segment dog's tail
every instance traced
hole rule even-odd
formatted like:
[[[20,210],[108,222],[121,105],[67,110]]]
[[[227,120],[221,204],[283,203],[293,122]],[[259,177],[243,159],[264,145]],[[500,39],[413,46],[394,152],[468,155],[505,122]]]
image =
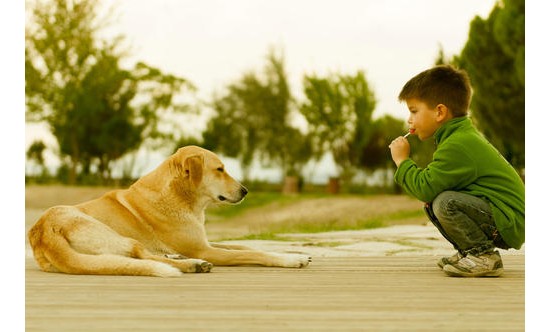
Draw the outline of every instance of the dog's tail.
[[[168,264],[146,259],[140,259],[112,254],[87,254],[79,252],[72,247],[67,239],[63,234],[63,229],[56,225],[49,225],[49,222],[41,219],[33,227],[29,232],[29,239],[35,259],[41,269],[47,272],[61,272],[71,274],[121,275],[153,276],[162,277],[172,277],[181,276],[182,272],[178,269]]]

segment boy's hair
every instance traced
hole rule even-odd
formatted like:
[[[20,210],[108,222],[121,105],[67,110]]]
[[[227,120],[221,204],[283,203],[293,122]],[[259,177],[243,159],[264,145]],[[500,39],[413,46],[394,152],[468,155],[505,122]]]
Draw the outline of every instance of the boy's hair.
[[[426,103],[430,108],[434,108],[439,104],[445,105],[450,111],[453,117],[458,117],[467,115],[471,99],[472,91],[468,75],[464,70],[460,70],[448,65],[439,65],[418,74],[407,82],[400,93],[398,99],[401,102],[412,98],[416,98]]]

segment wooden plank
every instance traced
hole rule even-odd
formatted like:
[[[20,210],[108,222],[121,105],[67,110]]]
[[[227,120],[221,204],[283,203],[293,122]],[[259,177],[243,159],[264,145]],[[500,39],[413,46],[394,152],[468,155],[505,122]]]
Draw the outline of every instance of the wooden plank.
[[[188,274],[180,278],[127,277],[123,276],[79,276],[40,272],[31,259],[27,258],[26,281],[26,331],[282,331],[306,330],[319,331],[445,331],[449,330],[502,331],[523,331],[525,323],[525,255],[504,256],[505,274],[499,278],[453,278],[445,276],[435,265],[436,256],[316,258],[307,269],[293,269],[254,267],[216,267],[210,274]]]

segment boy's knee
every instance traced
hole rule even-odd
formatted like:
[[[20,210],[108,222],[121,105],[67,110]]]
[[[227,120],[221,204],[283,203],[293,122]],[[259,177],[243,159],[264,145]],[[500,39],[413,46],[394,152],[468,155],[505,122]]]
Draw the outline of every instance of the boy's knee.
[[[432,202],[432,207],[434,215],[440,220],[444,220],[450,215],[452,203],[454,196],[452,191],[444,191],[439,194]]]

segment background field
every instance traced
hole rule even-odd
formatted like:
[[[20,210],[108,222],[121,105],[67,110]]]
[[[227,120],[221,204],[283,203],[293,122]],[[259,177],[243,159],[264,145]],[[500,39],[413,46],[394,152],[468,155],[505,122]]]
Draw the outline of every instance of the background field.
[[[211,240],[222,240],[243,238],[248,239],[272,239],[285,233],[313,233],[336,230],[354,230],[399,225],[424,225],[427,221],[422,210],[422,203],[406,195],[339,195],[317,194],[284,195],[271,192],[251,192],[240,205],[224,205],[214,206],[207,210],[207,230]],[[82,187],[30,185],[26,187],[26,224],[28,229],[48,207],[63,204],[72,205],[101,196],[105,192],[115,188],[103,187]]]

